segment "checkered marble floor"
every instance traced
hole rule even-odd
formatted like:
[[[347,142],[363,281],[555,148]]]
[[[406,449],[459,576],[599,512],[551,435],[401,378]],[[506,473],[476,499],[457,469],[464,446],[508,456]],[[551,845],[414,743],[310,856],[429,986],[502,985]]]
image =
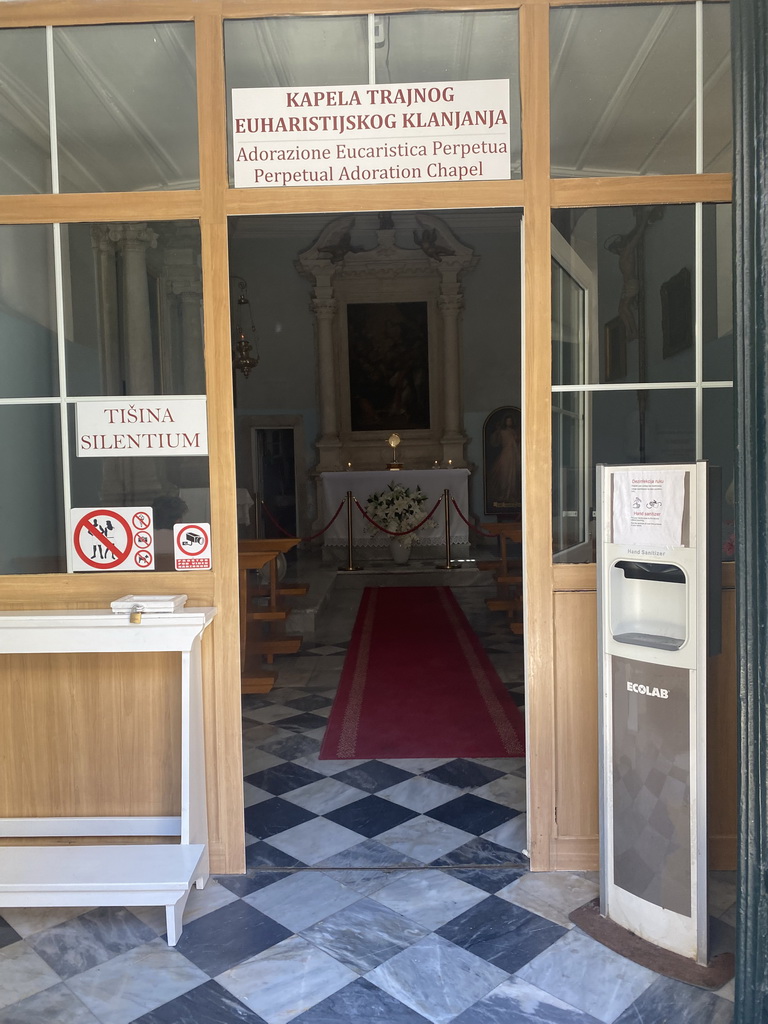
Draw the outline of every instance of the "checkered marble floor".
[[[246,874],[211,878],[205,890],[191,893],[178,946],[169,949],[164,938],[164,913],[156,908],[8,909],[0,917],[0,1024],[367,1024],[663,1024],[731,1024],[733,984],[714,994],[665,979],[609,951],[571,925],[567,914],[597,894],[596,877],[577,873],[531,874],[525,856],[525,765],[523,759],[453,759],[321,761],[317,758],[361,590],[339,589],[316,632],[297,656],[280,659],[278,684],[270,694],[243,697]],[[453,588],[513,698],[523,702],[522,649],[498,617],[485,612],[482,586]],[[733,947],[735,890],[732,876],[718,875],[711,882],[713,953]]]

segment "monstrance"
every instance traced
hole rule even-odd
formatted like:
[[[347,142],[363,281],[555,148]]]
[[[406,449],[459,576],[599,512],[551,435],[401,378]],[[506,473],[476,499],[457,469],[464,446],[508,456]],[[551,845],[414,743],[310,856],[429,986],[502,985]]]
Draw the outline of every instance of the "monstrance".
[[[396,460],[397,447],[401,442],[400,436],[396,433],[392,433],[389,437],[387,441],[392,450],[393,460]],[[394,461],[387,463],[387,469],[392,470],[399,470],[403,468],[403,464],[398,461]]]

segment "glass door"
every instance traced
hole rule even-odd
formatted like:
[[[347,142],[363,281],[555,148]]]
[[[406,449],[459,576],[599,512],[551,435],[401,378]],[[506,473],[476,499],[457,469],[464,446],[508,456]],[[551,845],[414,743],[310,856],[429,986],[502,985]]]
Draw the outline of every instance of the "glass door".
[[[587,468],[590,464],[588,448],[590,433],[590,396],[584,391],[555,392],[552,399],[553,468],[552,505],[553,561],[593,561],[592,513]],[[594,336],[592,305],[595,291],[593,272],[553,227],[552,232],[552,369],[554,385],[584,385],[589,379],[591,352]]]

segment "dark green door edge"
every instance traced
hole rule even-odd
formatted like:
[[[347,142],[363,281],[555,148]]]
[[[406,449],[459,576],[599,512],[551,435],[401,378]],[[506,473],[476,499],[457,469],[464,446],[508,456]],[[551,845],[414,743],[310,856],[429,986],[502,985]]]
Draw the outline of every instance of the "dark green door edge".
[[[737,418],[736,505],[736,553],[739,686],[739,863],[735,1024],[768,1024],[768,685],[768,285],[768,3],[764,0],[732,0],[732,31],[734,94],[734,227]]]

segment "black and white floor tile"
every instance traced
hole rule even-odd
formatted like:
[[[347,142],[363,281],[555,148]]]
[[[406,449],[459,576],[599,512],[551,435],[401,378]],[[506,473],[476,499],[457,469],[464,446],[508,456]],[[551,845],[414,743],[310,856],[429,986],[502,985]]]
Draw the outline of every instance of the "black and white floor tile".
[[[733,985],[713,994],[665,979],[611,952],[572,926],[567,915],[597,894],[595,877],[578,873],[531,874],[525,856],[525,762],[521,759],[436,759],[320,761],[318,755],[360,594],[346,588],[297,656],[280,659],[278,684],[270,694],[243,697],[246,874],[212,878],[203,892],[192,891],[179,944],[169,949],[164,938],[164,913],[156,908],[98,908],[0,911],[0,1024],[483,1024],[731,1024],[733,1013]],[[459,600],[515,701],[523,704],[523,648],[485,608],[483,586],[455,587]],[[722,874],[713,879],[713,937],[722,949],[733,943],[734,879]]]

